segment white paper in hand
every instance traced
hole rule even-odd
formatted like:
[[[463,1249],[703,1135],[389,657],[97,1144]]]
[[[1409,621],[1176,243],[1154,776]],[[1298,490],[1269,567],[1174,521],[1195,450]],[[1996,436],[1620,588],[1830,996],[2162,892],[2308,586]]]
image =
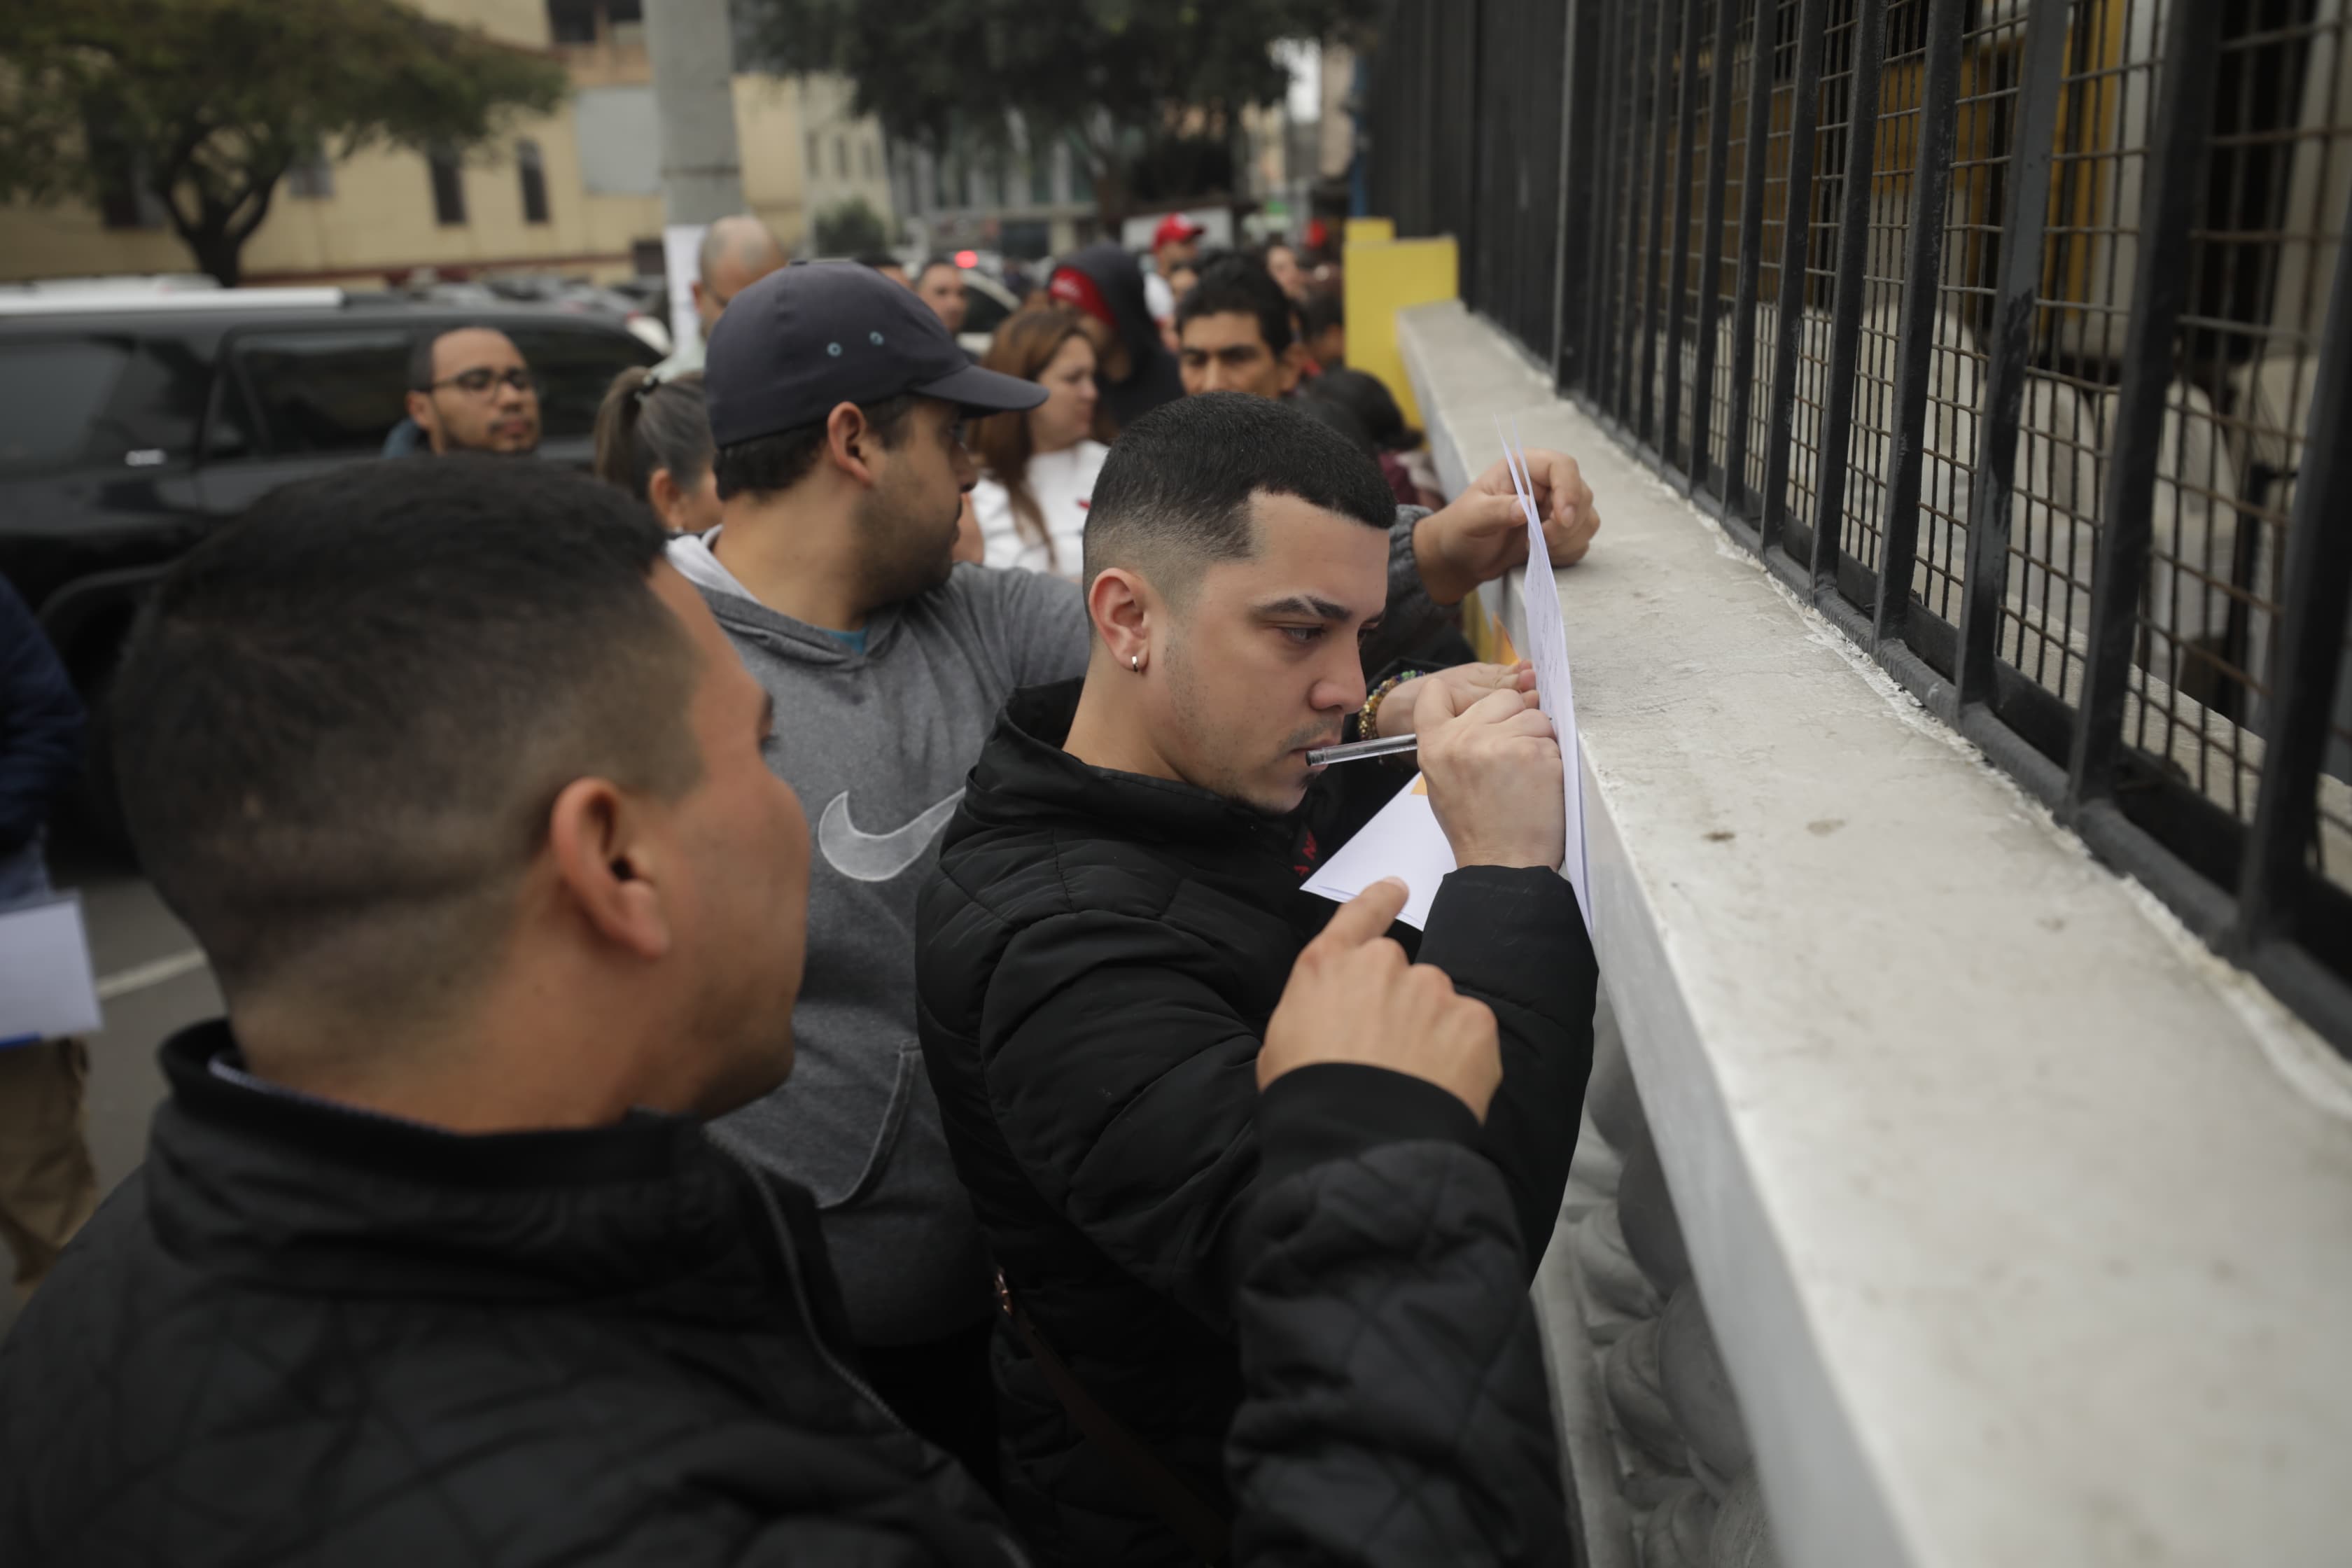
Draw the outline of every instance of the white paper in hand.
[[[1563,615],[1523,450],[1503,436],[1504,449],[1528,531],[1528,561],[1522,596],[1529,661],[1535,670],[1541,710],[1553,724],[1563,759],[1562,781],[1566,834],[1562,871],[1573,888],[1589,932],[1592,928],[1592,912],[1589,890],[1579,741],[1571,678],[1565,638]]]
[[[78,895],[65,891],[0,910],[0,1047],[28,1044],[44,1039],[93,1033],[100,1026],[100,1016]]]
[[[1417,773],[1406,786],[1307,880],[1303,890],[1338,901],[1347,901],[1382,878],[1392,877],[1406,882],[1410,896],[1398,920],[1423,930],[1441,879],[1456,867],[1453,851],[1430,805],[1424,776]],[[1348,765],[1375,766],[1369,763]]]

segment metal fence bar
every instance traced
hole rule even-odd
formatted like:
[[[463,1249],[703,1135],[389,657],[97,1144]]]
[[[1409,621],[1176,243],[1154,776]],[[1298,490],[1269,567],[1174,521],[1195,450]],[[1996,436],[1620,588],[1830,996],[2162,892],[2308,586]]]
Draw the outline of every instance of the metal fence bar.
[[[1747,477],[1752,426],[1752,402],[1756,375],[1755,321],[1759,294],[1773,81],[1772,78],[1779,0],[1753,0],[1757,15],[1750,37],[1748,114],[1745,136],[1747,159],[1743,176],[1739,258],[1735,286],[1731,383],[1733,401],[1725,464],[1724,502],[1726,513],[1744,520],[1750,503]]]
[[[2305,445],[2289,524],[2280,662],[2268,716],[2264,761],[2248,848],[2242,859],[2236,950],[2243,955],[2273,938],[2297,936],[2300,913],[2293,892],[2306,875],[2304,858],[2316,824],[2316,783],[2326,750],[2347,620],[2352,616],[2352,468],[2343,434],[2352,425],[2352,216],[2348,216],[2337,259],[2307,425],[2313,437]]]
[[[2083,697],[2070,761],[2070,800],[2077,805],[2113,795],[2122,745],[2123,713],[2138,633],[2138,606],[2149,557],[2156,473],[2179,318],[2187,300],[2191,226],[2204,195],[2216,85],[2221,5],[2213,0],[2174,0],[2167,23],[2154,126],[2147,152],[2146,187],[2130,315],[2094,570]]]
[[[1706,489],[1709,481],[1709,450],[1717,369],[1719,324],[1722,302],[1720,286],[1734,53],[1740,0],[1716,0],[1716,20],[1710,84],[1708,171],[1706,202],[1702,222],[1705,232],[1700,273],[1702,282],[1693,412],[1688,454],[1688,470],[1694,489]]]
[[[1635,336],[1643,313],[1635,299],[1644,272],[1641,237],[1646,231],[1643,200],[1647,188],[1640,171],[1650,159],[1654,118],[1641,113],[1644,81],[1654,87],[1654,79],[1643,75],[1643,58],[1648,35],[1639,24],[1647,20],[1663,27],[1664,0],[1624,0],[1628,9],[1636,13],[1622,72],[1628,100],[1623,119],[1630,138],[1622,174],[1627,184],[1627,226],[1622,250],[1624,269],[1616,371],[1615,415],[1620,424],[1632,428],[1637,405]]]
[[[1921,111],[1896,352],[1895,441],[1873,614],[1873,647],[1906,638],[1916,556],[1928,391],[1937,327],[1946,211],[1957,141],[1957,114],[1962,38],[1969,7],[1966,0],[1928,0],[1920,95]]]
[[[1594,142],[1599,156],[1587,230],[1580,237],[1587,261],[1583,306],[1585,327],[1580,342],[1575,385],[1596,405],[1605,405],[1612,356],[1603,352],[1610,322],[1608,303],[1614,287],[1613,247],[1619,132],[1617,106],[1622,88],[1622,72],[1615,68],[1623,7],[1599,0],[1577,0],[1580,9],[1589,5],[1597,7],[1596,28],[1598,42],[1592,88],[1596,98]]]
[[[1846,163],[1843,175],[1827,388],[1817,461],[1818,480],[1810,571],[1817,595],[1835,594],[1853,406],[1861,320],[1868,288],[1866,270],[1879,81],[1885,37],[1886,0],[1859,0],[1846,132]]]
[[[2019,60],[2018,106],[2013,123],[1995,303],[1979,415],[1979,449],[1971,477],[1955,687],[1956,706],[1990,702],[1994,699],[1996,653],[2007,583],[2014,468],[2026,379],[2033,353],[2069,5],[2043,0],[2030,11]]]
[[[1557,386],[1571,385],[1576,374],[1570,362],[1581,359],[1584,342],[1572,326],[1569,286],[1572,271],[1570,240],[1572,215],[1580,225],[1577,232],[1601,226],[1591,224],[1591,147],[1594,138],[1591,123],[1593,96],[1589,89],[1595,65],[1593,40],[1584,35],[1593,17],[1591,0],[1570,0],[1563,33],[1561,82],[1566,100],[1562,107],[1555,214],[1554,331],[1549,361]]]
[[[1680,68],[1677,73],[1679,103],[1675,172],[1674,234],[1671,266],[1665,287],[1667,308],[1664,425],[1656,442],[1671,461],[1681,425],[1680,416],[1685,393],[1682,368],[1685,315],[1682,300],[1687,281],[1690,247],[1690,201],[1695,157],[1697,99],[1694,82],[1696,46],[1704,0],[1687,0],[1679,34]],[[1696,481],[1700,477],[1687,465],[1685,473]]]
[[[1643,253],[1640,363],[1636,430],[1641,438],[1664,447],[1654,425],[1658,324],[1655,312],[1663,301],[1665,281],[1658,259],[1664,247],[1667,166],[1665,149],[1674,95],[1666,89],[1673,52],[1670,33],[1675,7],[1664,0],[1655,5],[1658,19],[1654,88],[1654,120],[1650,148],[1648,242]]]
[[[1783,188],[1784,219],[1772,388],[1768,416],[1765,492],[1758,548],[1767,554],[1775,543],[1785,543],[1793,411],[1798,378],[1806,259],[1811,233],[1811,181],[1820,79],[1828,0],[1804,0],[1800,14],[1797,70],[1792,96],[1786,174]]]

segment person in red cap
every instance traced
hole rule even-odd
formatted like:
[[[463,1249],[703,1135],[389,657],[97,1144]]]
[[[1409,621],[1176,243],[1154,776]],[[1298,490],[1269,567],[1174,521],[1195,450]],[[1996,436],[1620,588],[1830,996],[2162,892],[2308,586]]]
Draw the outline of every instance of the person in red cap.
[[[1195,266],[1198,257],[1198,242],[1206,230],[1181,212],[1168,214],[1158,225],[1152,240],[1153,272],[1145,278],[1147,307],[1154,321],[1164,328],[1172,321],[1178,297],[1169,279],[1177,268]]]
[[[1096,351],[1101,403],[1118,426],[1127,425],[1153,408],[1185,395],[1175,358],[1169,351],[1148,310],[1144,279],[1137,260],[1115,241],[1101,241],[1075,252],[1055,269],[1047,288],[1052,299],[1079,313]]]

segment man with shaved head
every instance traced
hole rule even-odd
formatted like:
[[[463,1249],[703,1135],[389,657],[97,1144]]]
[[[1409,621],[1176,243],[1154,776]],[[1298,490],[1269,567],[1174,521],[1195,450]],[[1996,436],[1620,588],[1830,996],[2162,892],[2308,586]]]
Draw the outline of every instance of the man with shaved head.
[[[698,276],[689,286],[699,325],[699,337],[678,344],[671,355],[656,367],[655,376],[663,382],[703,367],[706,342],[727,305],[742,289],[787,264],[788,257],[765,224],[751,214],[739,214],[717,219],[706,228],[698,251]]]

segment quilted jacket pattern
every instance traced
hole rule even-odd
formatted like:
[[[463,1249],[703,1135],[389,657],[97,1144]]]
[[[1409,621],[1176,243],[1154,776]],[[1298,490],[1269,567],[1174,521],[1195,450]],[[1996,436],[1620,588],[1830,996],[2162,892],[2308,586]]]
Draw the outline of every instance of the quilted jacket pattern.
[[[1093,1394],[1213,1508],[1229,1510],[1223,1440],[1244,1395],[1235,1333],[1243,1215],[1262,1188],[1255,1069],[1260,1037],[1298,952],[1335,907],[1298,890],[1315,848],[1337,846],[1402,783],[1385,769],[1338,769],[1295,817],[1273,820],[1191,786],[1086,767],[1061,751],[1079,689],[1074,683],[1016,693],[973,773],[919,910],[919,1023],[950,1146],[1000,1266],[1046,1338]],[[1477,1141],[1517,1215],[1522,1291],[1559,1212],[1589,1067],[1596,968],[1570,888],[1549,871],[1474,867],[1447,878],[1419,952],[1495,1009],[1503,1033],[1506,1080]],[[1078,1434],[1020,1344],[1000,1335],[995,1360],[1008,1455],[1008,1505],[1035,1551],[1064,1562],[1179,1563],[1187,1554],[1111,1459]]]

